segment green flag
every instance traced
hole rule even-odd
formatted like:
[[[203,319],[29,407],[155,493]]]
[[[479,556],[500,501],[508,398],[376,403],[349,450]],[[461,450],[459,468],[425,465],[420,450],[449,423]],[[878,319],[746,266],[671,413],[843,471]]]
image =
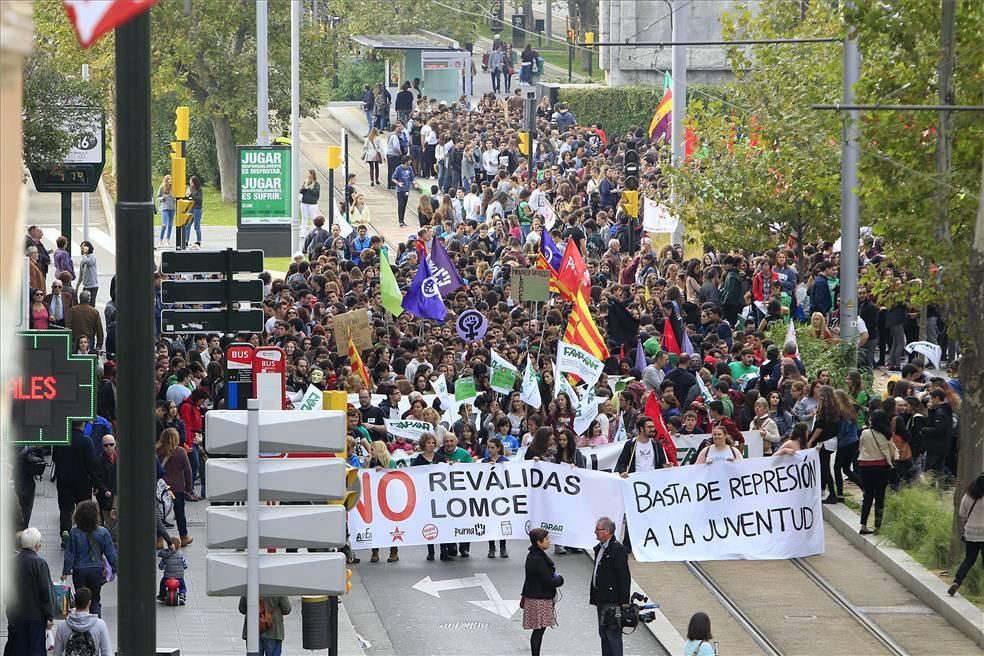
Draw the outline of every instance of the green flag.
[[[380,259],[380,282],[381,298],[384,308],[388,311],[395,317],[400,315],[403,311],[402,304],[403,298],[394,275],[390,266],[387,248],[383,247],[381,250],[382,255]]]

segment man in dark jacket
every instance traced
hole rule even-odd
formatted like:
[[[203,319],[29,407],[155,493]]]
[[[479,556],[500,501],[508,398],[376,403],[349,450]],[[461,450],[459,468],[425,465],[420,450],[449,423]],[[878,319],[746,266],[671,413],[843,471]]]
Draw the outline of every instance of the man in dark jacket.
[[[953,414],[952,409],[947,400],[945,392],[939,388],[934,388],[930,393],[928,404],[930,425],[923,429],[924,442],[927,455],[926,470],[945,473],[945,463],[947,455],[950,449],[951,437],[953,430]]]
[[[724,312],[724,317],[732,327],[736,326],[738,314],[744,305],[744,300],[742,292],[741,276],[737,268],[737,262],[733,256],[725,256],[721,262],[726,272],[720,295],[721,302]]]
[[[398,120],[405,124],[410,118],[414,103],[414,95],[410,88],[410,81],[405,81],[401,87],[401,91],[396,94],[394,107],[397,113]]]
[[[10,576],[6,612],[8,622],[7,643],[4,653],[16,656],[45,654],[45,630],[51,628],[55,609],[50,570],[45,560],[38,555],[41,545],[41,532],[32,526],[18,536],[20,551],[13,559]]]
[[[55,466],[57,497],[59,512],[59,527],[63,542],[72,526],[72,517],[76,504],[91,498],[93,485],[93,465],[94,457],[91,440],[83,433],[83,422],[73,421],[70,444],[66,446],[55,446],[52,451],[52,461]]]
[[[666,467],[668,462],[668,458],[663,447],[655,437],[655,425],[652,418],[648,416],[641,416],[636,420],[637,434],[636,438],[626,442],[619,456],[614,471],[626,478],[630,473],[649,471]]]
[[[600,543],[594,547],[594,567],[590,585],[589,604],[596,605],[602,656],[621,656],[623,652],[622,637],[622,629],[612,615],[617,606],[628,604],[630,599],[631,575],[629,571],[627,549],[613,537],[617,526],[609,517],[602,517],[596,522],[595,533]]]
[[[815,278],[809,294],[810,300],[810,308],[811,312],[819,312],[826,316],[832,310],[834,303],[834,295],[830,287],[829,279],[833,274],[833,264],[829,261],[825,260],[818,266],[818,274]]]
[[[667,373],[664,380],[672,382],[674,387],[674,395],[678,400],[682,404],[688,397],[690,389],[696,384],[696,376],[689,370],[690,359],[690,355],[686,353],[681,353],[678,357],[678,366]]]

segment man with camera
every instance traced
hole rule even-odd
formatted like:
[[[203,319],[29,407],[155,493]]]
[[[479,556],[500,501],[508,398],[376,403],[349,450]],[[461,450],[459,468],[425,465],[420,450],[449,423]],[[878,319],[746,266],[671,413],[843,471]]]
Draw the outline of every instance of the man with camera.
[[[614,538],[616,527],[614,522],[608,517],[602,517],[596,521],[595,534],[600,543],[594,547],[595,561],[590,588],[589,603],[596,606],[597,610],[602,651],[602,656],[623,656],[622,632],[620,618],[622,607],[630,604],[631,577],[628,564],[628,554],[623,545]]]

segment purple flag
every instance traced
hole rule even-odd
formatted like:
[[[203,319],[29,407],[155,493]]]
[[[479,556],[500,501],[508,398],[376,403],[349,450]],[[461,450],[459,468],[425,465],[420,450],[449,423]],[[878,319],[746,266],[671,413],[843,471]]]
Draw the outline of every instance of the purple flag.
[[[640,339],[637,340],[636,359],[635,367],[640,370],[640,374],[644,372],[648,365],[643,347]]]
[[[427,259],[433,275],[442,297],[446,297],[459,288],[465,286],[463,282],[440,239],[434,238],[431,252]]]
[[[692,344],[687,333],[685,328],[683,338],[682,350],[689,355],[694,355],[694,350]]]
[[[550,266],[554,272],[558,272],[563,260],[563,253],[556,244],[550,234],[546,229],[542,229],[539,249],[544,259]]]
[[[422,318],[440,321],[444,321],[447,315],[447,309],[444,305],[436,279],[432,274],[428,258],[423,258],[417,272],[403,300],[402,306],[404,310]]]

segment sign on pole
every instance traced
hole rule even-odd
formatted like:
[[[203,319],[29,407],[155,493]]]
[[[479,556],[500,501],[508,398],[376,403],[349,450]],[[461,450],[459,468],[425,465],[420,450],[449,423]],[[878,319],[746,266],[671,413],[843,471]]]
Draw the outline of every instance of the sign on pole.
[[[239,227],[253,227],[274,224],[289,224],[291,220],[291,211],[292,195],[296,191],[291,188],[291,158],[289,146],[248,146],[237,146],[238,165],[239,195],[237,205],[237,219]]]
[[[87,421],[94,418],[96,397],[95,384],[96,356],[72,354],[71,332],[61,330],[31,331],[16,333],[16,347],[22,355],[22,372],[11,380],[11,421],[5,425],[3,437],[5,442],[17,444],[35,444],[68,445],[71,440],[71,424],[73,420]]]
[[[55,164],[40,164],[29,163],[29,170],[38,192],[95,192],[105,164],[105,116],[102,108],[77,106],[60,108],[65,118],[64,129],[72,135],[73,144],[63,161]],[[25,120],[30,121],[29,115]]]
[[[336,349],[339,354],[347,354],[349,334],[357,349],[361,351],[371,350],[373,346],[372,331],[369,322],[368,311],[363,308],[332,316],[336,339]]]
[[[230,410],[245,410],[247,406],[247,399],[254,398],[253,389],[253,357],[255,349],[250,343],[233,343],[226,348],[226,408]],[[206,415],[206,417],[218,411],[214,410]]]
[[[261,409],[286,409],[286,356],[283,350],[278,347],[269,346],[259,348],[254,352],[253,367],[255,398],[259,399]]]

